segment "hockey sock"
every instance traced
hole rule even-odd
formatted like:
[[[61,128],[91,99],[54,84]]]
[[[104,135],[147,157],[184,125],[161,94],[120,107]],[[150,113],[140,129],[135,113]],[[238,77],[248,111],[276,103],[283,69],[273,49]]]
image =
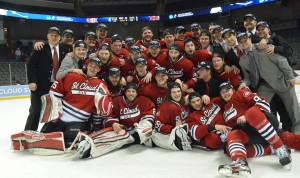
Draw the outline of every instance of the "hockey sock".
[[[253,144],[253,145],[246,146],[247,154],[247,158],[257,157],[266,155],[270,155],[272,153],[272,149],[271,149],[270,145]]]

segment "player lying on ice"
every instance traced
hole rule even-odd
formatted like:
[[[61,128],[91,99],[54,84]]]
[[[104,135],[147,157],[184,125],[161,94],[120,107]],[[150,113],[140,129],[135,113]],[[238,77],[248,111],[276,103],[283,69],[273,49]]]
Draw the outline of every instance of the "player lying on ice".
[[[279,124],[275,116],[270,113],[269,103],[247,89],[243,89],[236,91],[230,83],[225,82],[220,85],[220,95],[224,102],[224,117],[226,125],[233,129],[227,134],[226,149],[226,153],[232,158],[232,163],[219,166],[219,173],[229,176],[249,176],[251,172],[247,162],[247,157],[275,154],[279,159],[280,164],[290,170],[292,160],[290,154],[290,149],[286,146],[298,150],[300,149],[300,136],[289,132],[284,132],[278,128]]]
[[[70,147],[78,132],[91,131],[89,120],[91,118],[95,130],[99,129],[99,125],[101,125],[101,117],[104,117],[110,114],[112,110],[112,101],[106,86],[103,81],[97,78],[97,74],[100,70],[101,66],[101,61],[97,58],[91,58],[88,64],[86,75],[74,73],[69,73],[61,79],[57,81],[55,81],[51,87],[49,94],[42,97],[41,122],[46,122],[41,130],[41,133],[28,130],[11,136],[13,149],[18,150],[27,149],[35,154],[48,155],[64,153],[65,149],[66,148]]]

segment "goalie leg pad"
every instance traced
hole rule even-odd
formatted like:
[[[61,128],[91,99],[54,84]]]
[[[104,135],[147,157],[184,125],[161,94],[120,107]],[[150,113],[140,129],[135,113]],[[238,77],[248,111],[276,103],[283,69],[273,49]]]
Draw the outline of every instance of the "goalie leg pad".
[[[112,105],[111,98],[107,95],[106,90],[103,85],[102,82],[97,89],[94,98],[95,106],[97,110],[97,114],[101,115],[102,116],[107,116],[111,113],[112,109]]]
[[[41,97],[41,104],[40,121],[42,123],[46,123],[57,119],[61,117],[62,113],[63,112],[61,99],[58,98],[50,94],[46,94]]]
[[[148,142],[151,137],[152,133],[152,123],[146,120],[142,120],[138,123],[135,123],[134,126],[135,126],[135,130],[138,134],[140,139],[140,144],[144,144],[144,143]]]
[[[192,150],[191,143],[191,142],[188,135],[188,125],[186,124],[182,125],[180,125],[175,127],[172,131],[171,133],[171,135],[174,129],[175,133],[175,144],[178,149],[179,147],[179,150],[183,150],[185,151]]]
[[[122,147],[123,146],[134,142],[134,138],[124,130],[120,131],[118,134],[113,131],[112,127],[109,127],[93,133],[89,135],[83,134],[82,134],[80,138],[81,142],[79,144],[75,154],[74,157],[78,159],[87,158],[87,157],[91,158],[98,157],[112,151]]]
[[[14,134],[11,136],[13,148],[13,150],[20,150],[25,149],[34,154],[39,155],[50,155],[63,154],[65,150],[65,147],[63,133],[61,132],[44,133],[40,133],[35,131],[28,130],[26,131],[21,132],[23,133]],[[20,142],[20,139],[22,144],[18,144],[17,142],[21,143]]]
[[[162,148],[175,151],[179,151],[179,149],[175,144],[175,130],[173,129],[171,133],[171,134],[168,135],[162,134],[154,130],[151,138],[155,145]]]

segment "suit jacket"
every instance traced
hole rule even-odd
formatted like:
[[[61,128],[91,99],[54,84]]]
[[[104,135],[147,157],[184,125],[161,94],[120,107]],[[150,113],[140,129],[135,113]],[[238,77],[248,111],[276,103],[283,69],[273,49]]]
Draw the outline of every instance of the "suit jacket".
[[[48,93],[51,85],[51,78],[53,67],[53,62],[52,55],[49,43],[45,44],[42,50],[34,50],[31,54],[29,58],[28,67],[27,78],[28,76],[28,83],[36,83],[37,85],[37,89],[35,92],[41,95]],[[63,45],[59,44],[59,66],[67,53],[67,50]]]
[[[226,54],[225,52],[225,58],[227,62],[228,60],[229,64],[230,65],[234,65],[240,69],[239,60],[239,58],[235,53],[231,47]]]
[[[261,51],[256,48],[255,45],[252,45],[252,48],[255,60],[258,67],[260,78],[264,80],[267,83],[274,89],[280,92],[285,92],[289,89],[290,85],[289,80],[294,79],[294,76],[292,68],[289,65],[286,58],[278,54],[270,55],[268,55],[265,51]],[[250,58],[246,54],[241,57],[241,58],[239,62],[243,72],[244,76],[243,81],[247,86],[251,85],[250,80],[250,72],[249,63]]]

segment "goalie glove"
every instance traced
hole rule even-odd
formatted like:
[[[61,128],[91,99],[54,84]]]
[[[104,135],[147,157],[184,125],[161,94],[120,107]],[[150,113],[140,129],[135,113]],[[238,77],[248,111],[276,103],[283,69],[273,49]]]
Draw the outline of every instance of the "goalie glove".
[[[59,119],[61,117],[63,110],[62,106],[62,102],[60,98],[58,98],[51,94],[46,94],[41,97],[41,104],[40,121],[41,123],[45,123]]]
[[[96,110],[97,108],[97,114],[102,116],[106,116],[110,114],[112,109],[112,104],[110,98],[107,94],[107,92],[103,85],[103,83],[101,83],[97,89],[95,95],[94,99]]]
[[[134,126],[135,126],[135,130],[138,134],[140,138],[140,144],[144,144],[145,143],[151,138],[153,129],[152,128],[152,123],[146,120],[142,120],[138,123],[135,123]]]

